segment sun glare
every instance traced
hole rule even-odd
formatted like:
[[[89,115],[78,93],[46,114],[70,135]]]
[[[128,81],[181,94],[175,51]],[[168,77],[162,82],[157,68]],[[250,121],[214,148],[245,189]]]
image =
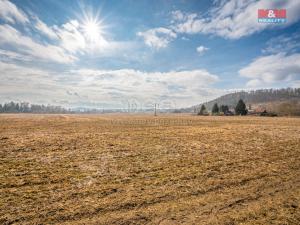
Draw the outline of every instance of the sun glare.
[[[100,22],[91,20],[92,21],[86,21],[83,26],[84,36],[85,34],[86,38],[93,42],[98,40],[100,38],[101,34],[101,29]]]

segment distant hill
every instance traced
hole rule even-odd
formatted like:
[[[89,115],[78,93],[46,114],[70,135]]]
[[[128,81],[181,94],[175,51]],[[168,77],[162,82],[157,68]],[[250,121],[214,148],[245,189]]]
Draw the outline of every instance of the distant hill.
[[[283,89],[264,89],[252,91],[243,91],[227,94],[217,98],[211,101],[190,107],[190,108],[183,110],[193,112],[195,109],[198,110],[202,104],[204,104],[209,111],[211,110],[213,105],[216,103],[220,106],[221,105],[228,105],[230,109],[235,107],[239,99],[242,99],[246,104],[247,108],[251,107],[255,107],[259,105],[267,108],[274,109],[278,106],[283,103],[288,103],[295,102],[293,103],[300,107],[300,88],[285,88]]]

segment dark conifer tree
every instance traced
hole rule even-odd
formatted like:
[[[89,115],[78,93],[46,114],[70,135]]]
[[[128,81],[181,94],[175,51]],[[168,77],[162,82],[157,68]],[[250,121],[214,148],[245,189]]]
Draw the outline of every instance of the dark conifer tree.
[[[246,106],[243,100],[241,99],[240,99],[237,104],[235,108],[235,113],[238,115],[246,115],[248,111],[247,112]]]

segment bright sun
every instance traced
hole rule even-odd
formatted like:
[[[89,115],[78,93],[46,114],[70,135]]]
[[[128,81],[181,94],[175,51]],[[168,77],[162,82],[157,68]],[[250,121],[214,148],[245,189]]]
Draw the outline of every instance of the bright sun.
[[[101,27],[99,23],[100,22],[94,21],[86,21],[83,26],[83,30],[86,37],[91,41],[96,41],[100,38],[101,34]]]

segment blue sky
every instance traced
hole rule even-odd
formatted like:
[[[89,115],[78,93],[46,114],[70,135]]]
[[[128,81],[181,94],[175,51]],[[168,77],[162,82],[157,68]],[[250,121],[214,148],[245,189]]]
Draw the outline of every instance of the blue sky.
[[[29,1],[19,0],[12,1],[0,0],[0,102],[12,101],[26,101],[34,103],[61,105],[66,107],[125,108],[129,103],[136,105],[140,108],[152,107],[153,103],[160,103],[160,107],[182,107],[194,105],[233,91],[266,88],[300,87],[300,2],[289,0],[257,0],[173,1],[115,1],[33,0]],[[262,24],[257,22],[257,9],[287,9],[287,22],[283,24]]]

